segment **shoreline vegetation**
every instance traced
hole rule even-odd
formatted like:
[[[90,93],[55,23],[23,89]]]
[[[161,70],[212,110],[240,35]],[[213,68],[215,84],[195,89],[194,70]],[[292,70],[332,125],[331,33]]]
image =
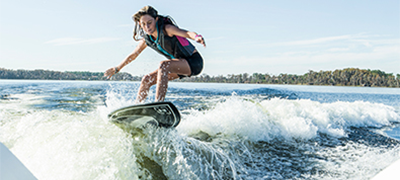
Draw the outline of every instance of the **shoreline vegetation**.
[[[389,87],[400,88],[400,74],[385,73],[384,71],[376,70],[367,70],[355,68],[346,68],[341,70],[327,71],[319,71],[319,72],[311,70],[303,75],[287,74],[272,75],[268,74],[256,73],[250,74],[246,73],[242,74],[230,74],[226,76],[221,75],[215,76],[211,76],[204,74],[188,78],[173,80],[176,82],[196,82],[219,83],[238,83],[261,84],[280,84],[303,85],[320,85],[343,86],[385,87]],[[60,72],[62,71],[43,70],[39,69],[35,70],[15,70],[0,68],[0,79],[14,79],[37,80],[77,80],[100,81],[108,80],[103,76],[103,72],[92,72],[70,71]],[[132,76],[131,74],[124,72],[120,72],[112,77],[110,80],[117,81],[140,81],[143,76]]]

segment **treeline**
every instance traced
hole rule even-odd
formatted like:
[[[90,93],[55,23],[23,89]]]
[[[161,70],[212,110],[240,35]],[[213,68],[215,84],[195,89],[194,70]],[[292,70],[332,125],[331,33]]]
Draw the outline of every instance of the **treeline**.
[[[379,87],[400,87],[400,73],[395,76],[391,73],[385,73],[384,71],[376,70],[364,70],[356,68],[347,68],[342,70],[328,71],[321,71],[317,72],[311,70],[307,73],[303,75],[281,74],[276,76],[274,75],[258,73],[248,74],[247,73],[235,75],[236,74],[230,74],[225,77],[221,75],[217,76],[201,75],[182,79],[176,81],[185,82],[205,82],[228,83],[246,83],[269,84],[282,84],[305,85],[322,85],[345,86],[356,86]]]
[[[342,70],[328,71],[320,71],[318,72],[310,70],[307,74],[302,75],[284,74],[274,75],[258,73],[254,73],[251,75],[247,73],[235,75],[236,74],[230,74],[226,76],[210,76],[205,74],[188,78],[178,79],[174,81],[181,82],[201,82],[224,83],[243,83],[266,84],[282,84],[305,85],[323,85],[346,86],[356,86],[379,87],[400,87],[400,73],[395,76],[391,73],[385,73],[384,71],[376,70],[366,70],[355,68],[347,68]],[[12,70],[0,68],[0,79],[21,79],[44,80],[106,80],[102,72],[84,72],[68,71],[64,72],[45,70]],[[124,72],[120,72],[112,77],[111,80],[122,81],[120,80],[131,81],[140,81],[142,77],[140,76],[132,76],[131,74]]]
[[[12,70],[8,69],[0,68],[0,79],[19,79],[42,80],[106,80],[102,72],[88,72],[68,71],[62,72],[58,71],[44,70]],[[120,80],[133,81],[137,81],[141,80],[141,77],[133,76],[128,73],[122,72],[113,76],[110,80]]]

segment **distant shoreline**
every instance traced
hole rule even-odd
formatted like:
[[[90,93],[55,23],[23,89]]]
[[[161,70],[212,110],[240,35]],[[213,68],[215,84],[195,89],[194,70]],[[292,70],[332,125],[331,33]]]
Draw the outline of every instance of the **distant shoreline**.
[[[202,74],[198,76],[174,80],[176,82],[195,82],[218,83],[236,83],[259,84],[280,84],[303,85],[318,85],[341,86],[352,86],[375,87],[387,87],[400,88],[400,74],[395,75],[378,70],[366,70],[355,68],[346,68],[346,69],[330,71],[321,71],[317,72],[311,70],[303,75],[281,74],[277,76],[268,74],[255,73],[251,74],[246,73],[242,74],[232,74],[225,76],[210,76],[206,74]],[[70,80],[93,81],[105,81],[108,79],[103,76],[103,72],[97,72],[65,71],[66,72],[47,70],[15,70],[0,68],[0,79],[43,80]],[[120,72],[112,77],[110,81],[141,81],[142,77],[140,76],[132,76],[131,74],[124,72]]]

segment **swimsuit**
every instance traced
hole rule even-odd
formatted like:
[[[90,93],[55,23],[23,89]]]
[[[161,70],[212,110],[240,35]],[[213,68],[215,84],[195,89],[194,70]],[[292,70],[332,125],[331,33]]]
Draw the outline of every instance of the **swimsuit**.
[[[175,36],[169,37],[166,33],[164,28],[166,23],[168,23],[168,19],[160,17],[156,24],[158,35],[155,41],[152,36],[146,34],[144,38],[147,45],[152,48],[156,51],[164,56],[169,59],[179,59],[181,58],[187,60],[191,70],[191,74],[188,76],[196,75],[200,74],[203,68],[203,60],[200,54],[196,51],[194,46],[185,38],[179,36]],[[187,77],[184,75],[179,75],[180,78]]]

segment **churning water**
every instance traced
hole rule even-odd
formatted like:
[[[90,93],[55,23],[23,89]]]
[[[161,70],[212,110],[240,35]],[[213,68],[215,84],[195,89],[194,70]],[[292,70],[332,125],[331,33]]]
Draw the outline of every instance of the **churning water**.
[[[170,83],[166,100],[175,103],[182,115],[182,122],[174,129],[157,129],[150,127],[135,133],[126,133],[107,120],[107,114],[116,109],[134,103],[139,84],[138,82],[90,82],[68,81],[18,81],[0,80],[0,141],[12,151],[38,179],[108,179],[239,179],[369,179],[391,163],[400,158],[400,89],[385,88],[339,87],[269,85],[191,83]],[[151,90],[148,102],[154,101],[154,89]]]

